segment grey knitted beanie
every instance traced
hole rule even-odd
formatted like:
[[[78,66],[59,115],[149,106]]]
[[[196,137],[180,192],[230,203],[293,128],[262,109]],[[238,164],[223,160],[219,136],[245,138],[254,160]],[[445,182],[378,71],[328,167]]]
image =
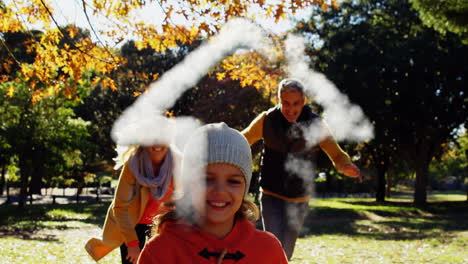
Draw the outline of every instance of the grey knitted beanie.
[[[247,195],[252,174],[252,159],[250,146],[245,137],[238,131],[229,127],[224,123],[215,123],[202,126],[196,130],[194,134],[187,142],[184,148],[183,163],[182,167],[184,177],[189,177],[190,173],[197,168],[205,167],[209,163],[227,163],[238,167],[242,172],[245,178],[246,186],[246,193]]]

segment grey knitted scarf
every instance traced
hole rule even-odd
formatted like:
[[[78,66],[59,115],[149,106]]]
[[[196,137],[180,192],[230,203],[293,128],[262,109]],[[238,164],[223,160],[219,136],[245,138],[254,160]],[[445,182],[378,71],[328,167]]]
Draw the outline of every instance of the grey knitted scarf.
[[[135,153],[129,162],[130,168],[139,184],[144,186],[150,188],[151,194],[154,200],[159,200],[166,194],[171,181],[173,169],[173,159],[172,154],[170,148],[168,151],[165,158],[163,163],[159,171],[158,175],[154,175],[153,170],[153,164],[150,158],[149,154],[145,148],[141,148],[137,153]]]

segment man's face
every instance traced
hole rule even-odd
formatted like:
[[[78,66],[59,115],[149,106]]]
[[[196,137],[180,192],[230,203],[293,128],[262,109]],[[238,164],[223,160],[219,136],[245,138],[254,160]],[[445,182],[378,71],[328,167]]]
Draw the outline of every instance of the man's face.
[[[298,118],[306,101],[306,100],[303,94],[297,91],[283,91],[280,96],[280,100],[281,112],[288,122],[295,122]]]

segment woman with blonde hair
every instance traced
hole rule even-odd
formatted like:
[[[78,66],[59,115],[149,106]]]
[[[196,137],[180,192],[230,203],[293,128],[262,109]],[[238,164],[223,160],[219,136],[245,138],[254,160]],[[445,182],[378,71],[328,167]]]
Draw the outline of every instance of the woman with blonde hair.
[[[116,192],[107,214],[103,229],[102,238],[91,238],[84,247],[94,260],[98,261],[115,248],[120,247],[122,263],[136,263],[149,233],[152,222],[154,216],[168,209],[165,205],[171,203],[174,189],[174,175],[181,157],[177,150],[167,141],[155,139],[143,145],[130,146],[117,148],[116,169],[122,168]]]

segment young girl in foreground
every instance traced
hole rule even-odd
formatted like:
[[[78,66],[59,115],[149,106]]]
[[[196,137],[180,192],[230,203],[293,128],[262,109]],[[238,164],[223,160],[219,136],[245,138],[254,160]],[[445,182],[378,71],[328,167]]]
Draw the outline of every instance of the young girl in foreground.
[[[255,221],[258,216],[258,210],[254,204],[245,200],[252,173],[252,161],[250,147],[245,138],[237,131],[230,128],[224,123],[206,125],[198,129],[193,137],[189,139],[184,149],[183,162],[184,197],[177,204],[177,212],[171,211],[158,217],[155,228],[157,235],[146,244],[140,256],[138,263],[144,264],[159,263],[194,263],[201,264],[216,263],[257,264],[261,263],[270,264],[282,264],[287,262],[284,252],[279,242],[272,234],[257,230],[250,221]]]

